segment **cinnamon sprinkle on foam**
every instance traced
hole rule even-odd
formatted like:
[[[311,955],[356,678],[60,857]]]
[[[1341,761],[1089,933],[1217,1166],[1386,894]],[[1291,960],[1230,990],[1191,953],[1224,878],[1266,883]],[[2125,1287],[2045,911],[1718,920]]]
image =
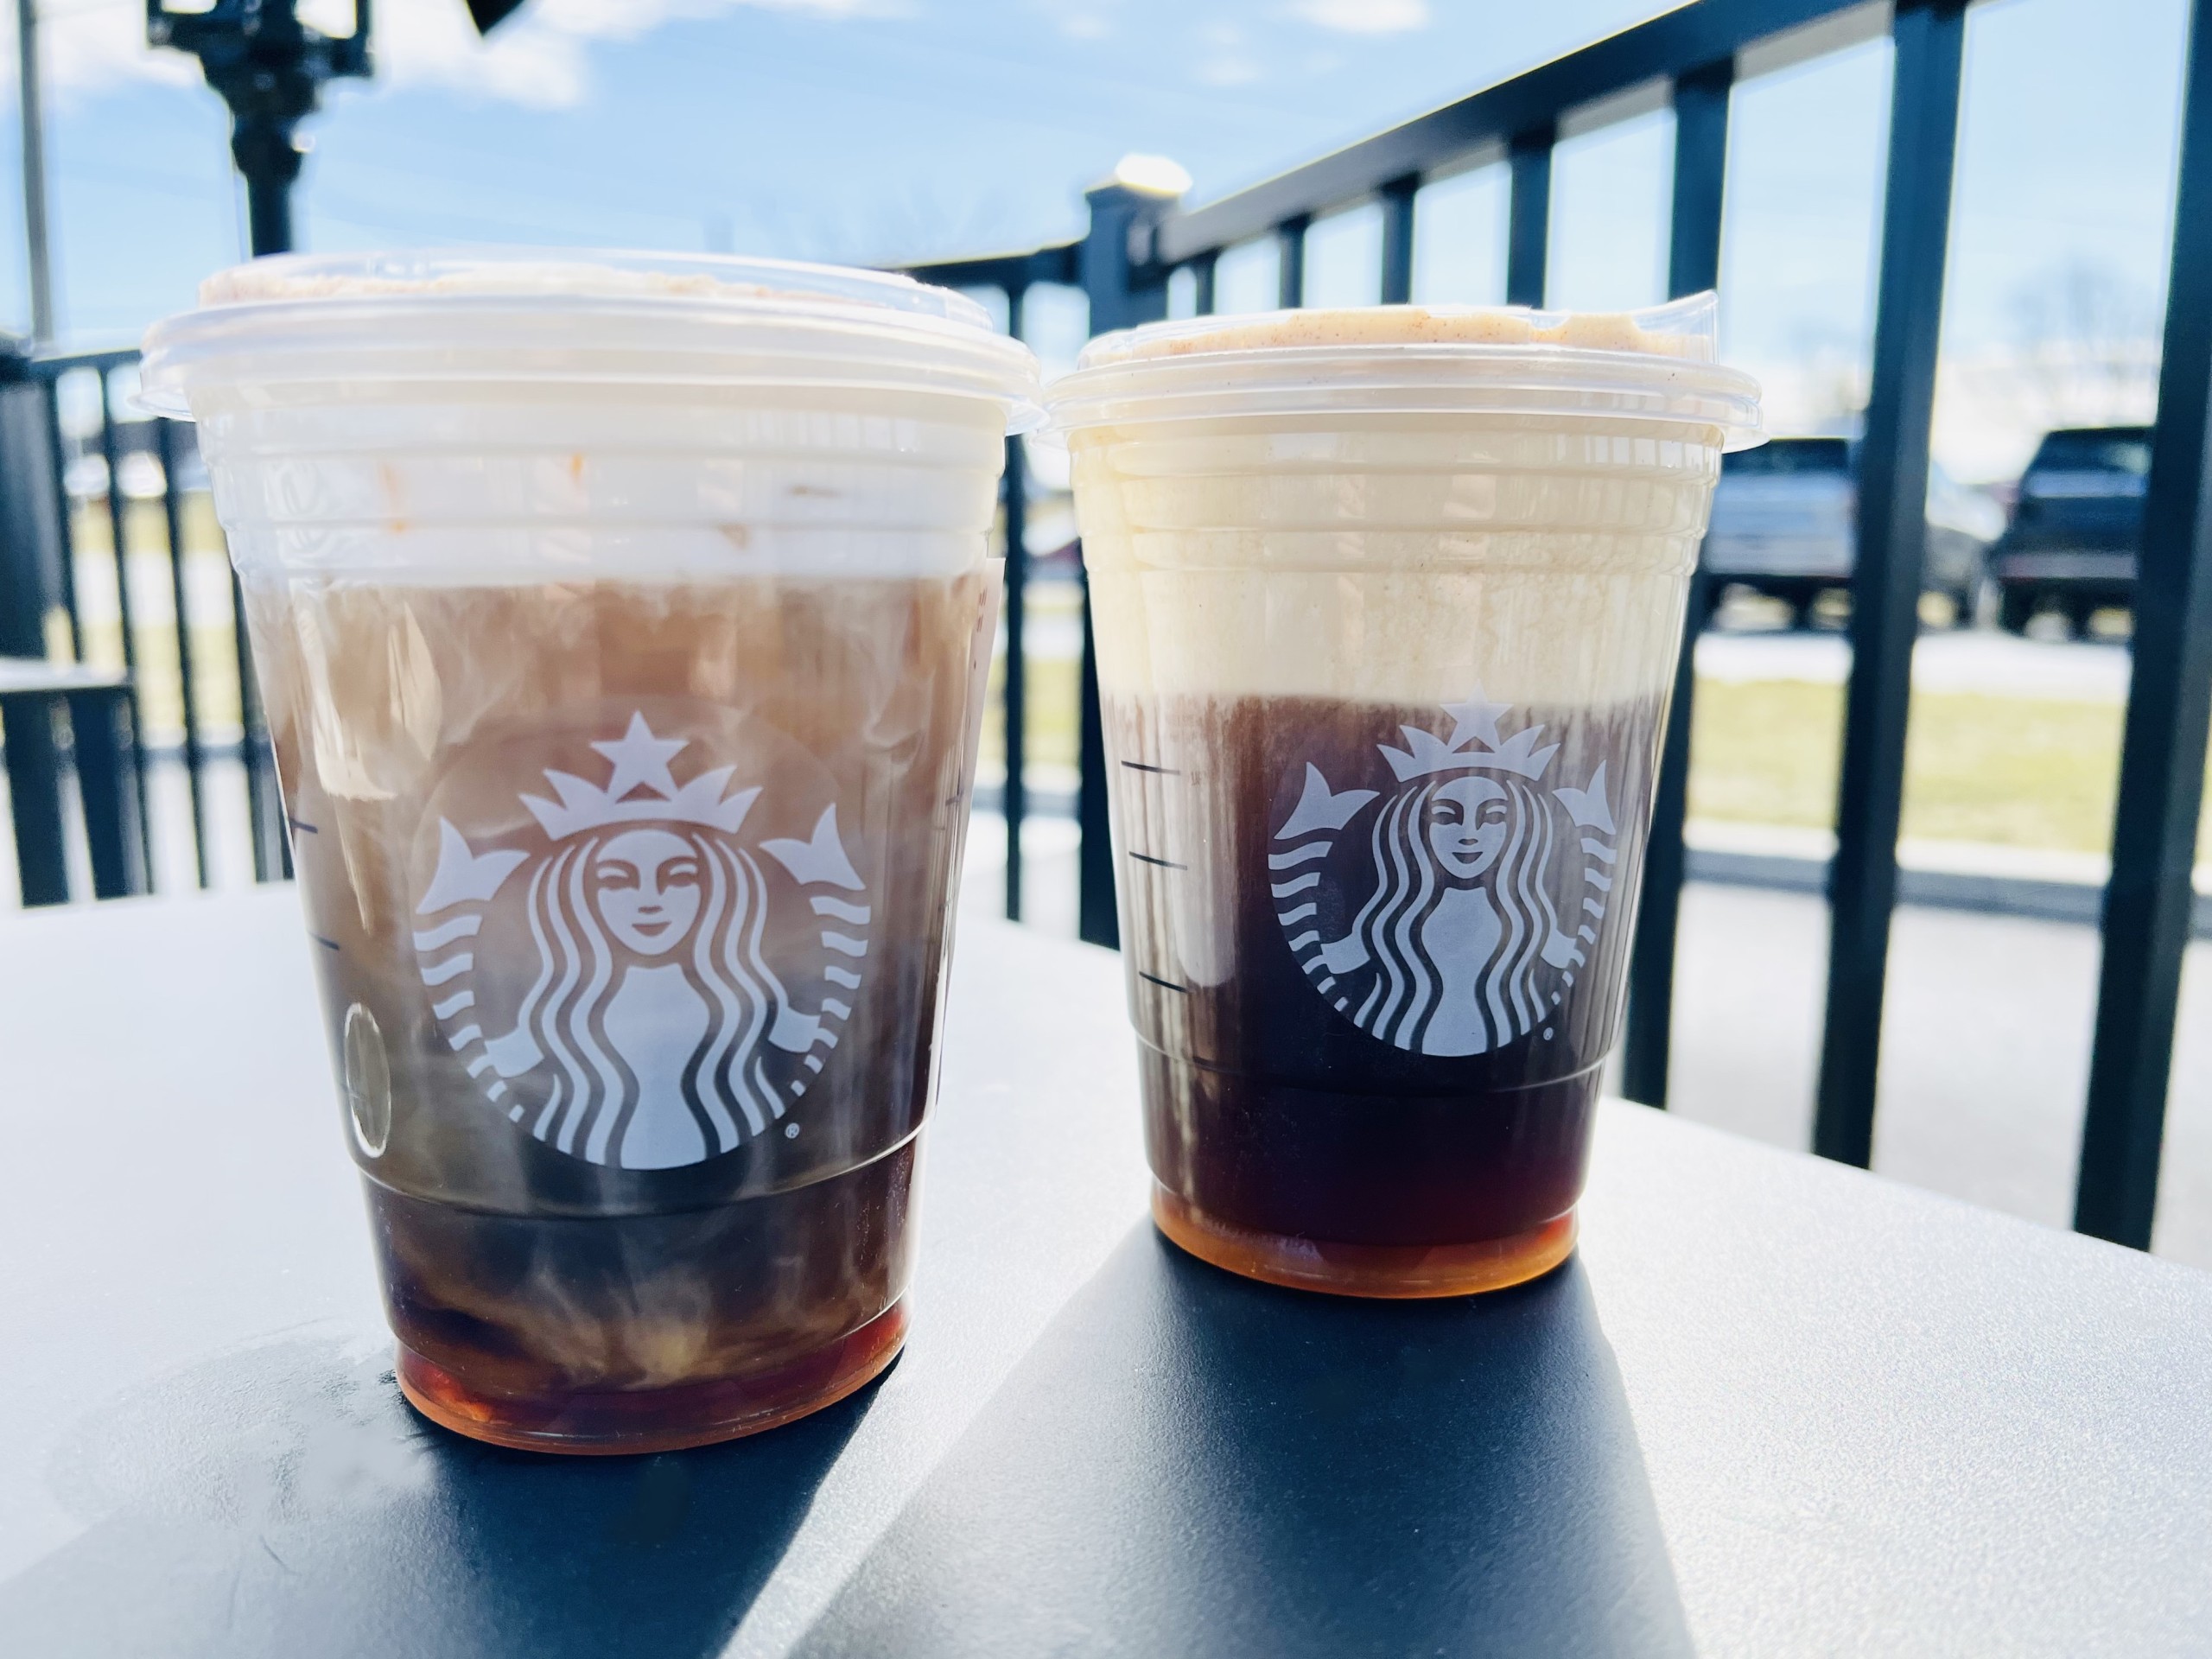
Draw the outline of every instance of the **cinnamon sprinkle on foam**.
[[[1245,318],[1226,317],[1215,325],[1146,333],[1104,346],[1093,344],[1088,364],[1278,348],[1408,345],[1537,346],[1703,359],[1711,350],[1702,335],[1646,331],[1628,313],[1567,313],[1546,321],[1546,315],[1519,308],[1402,305],[1284,312]]]

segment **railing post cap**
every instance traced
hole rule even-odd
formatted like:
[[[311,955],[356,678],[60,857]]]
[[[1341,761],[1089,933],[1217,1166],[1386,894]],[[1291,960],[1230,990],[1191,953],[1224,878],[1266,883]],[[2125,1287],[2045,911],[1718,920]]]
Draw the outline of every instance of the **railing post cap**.
[[[1085,193],[1089,200],[1116,194],[1166,202],[1180,198],[1191,189],[1192,181],[1186,170],[1169,157],[1133,152],[1122,157],[1108,177]]]

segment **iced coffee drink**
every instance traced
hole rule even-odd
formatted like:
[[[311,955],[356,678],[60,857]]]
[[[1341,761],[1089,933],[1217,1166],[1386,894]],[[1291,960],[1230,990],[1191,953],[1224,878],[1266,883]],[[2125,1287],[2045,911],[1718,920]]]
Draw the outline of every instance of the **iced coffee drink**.
[[[434,1420],[485,1440],[551,1450],[635,1451],[728,1438],[820,1408],[880,1373],[904,1339],[915,1179],[999,576],[984,550],[1006,429],[1032,410],[1031,362],[963,299],[897,278],[731,260],[410,257],[265,261],[211,282],[200,309],[155,330],[146,385],[194,416],[242,578],[353,1153],[361,1170],[406,1395]]]
[[[1709,296],[1631,318],[1396,307],[1158,325],[1098,341],[1051,398],[1069,441],[1098,644],[1122,926],[1159,1224],[1176,1243],[1228,1268],[1289,1285],[1374,1296],[1450,1295],[1514,1283],[1550,1268],[1571,1251],[1601,1067],[1617,1036],[1654,774],[1686,593],[1722,450],[1757,440],[1757,387],[1713,362]]]

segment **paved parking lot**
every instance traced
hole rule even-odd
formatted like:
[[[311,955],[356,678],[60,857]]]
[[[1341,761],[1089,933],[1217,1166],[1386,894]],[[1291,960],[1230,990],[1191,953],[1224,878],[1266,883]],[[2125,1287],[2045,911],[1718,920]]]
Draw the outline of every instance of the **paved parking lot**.
[[[2095,931],[2078,925],[1904,906],[1894,924],[1873,1167],[1894,1178],[2055,1226],[2069,1223],[2099,956]],[[1686,892],[1681,941],[1672,1104],[1685,1116],[1784,1147],[1808,1146],[1825,967],[1827,909],[1816,897],[1698,883]],[[2212,1268],[2212,947],[2193,945],[2184,977],[2156,1246],[2160,1254]]]
[[[1914,688],[1923,691],[1975,693],[2118,702],[2126,696],[2130,658],[2123,645],[2026,639],[1987,629],[1927,632],[1916,641],[1913,670]],[[1841,633],[1818,632],[1713,632],[1700,638],[1697,657],[1700,677],[1731,681],[1792,679],[1840,684],[1848,677],[1849,644]]]

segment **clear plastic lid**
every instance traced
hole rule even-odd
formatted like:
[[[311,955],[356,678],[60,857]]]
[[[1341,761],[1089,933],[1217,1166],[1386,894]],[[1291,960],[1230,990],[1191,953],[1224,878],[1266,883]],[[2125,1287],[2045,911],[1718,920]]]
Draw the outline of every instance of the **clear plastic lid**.
[[[965,296],[898,275],[792,262],[698,255],[543,249],[458,249],[364,254],[277,256],[221,271],[202,283],[199,308],[155,324],[145,338],[139,400],[156,412],[188,416],[193,395],[205,390],[366,379],[606,385],[757,385],[935,394],[985,398],[1002,406],[1009,432],[1040,425],[1036,359],[1023,344],[995,331],[985,309]]]
[[[1719,428],[1730,451],[1764,442],[1757,381],[1714,361],[1718,300],[1709,292],[1638,312],[1608,314],[1459,306],[1389,306],[1205,317],[1147,325],[1092,340],[1072,372],[1049,387],[1046,402],[1059,430],[1185,418],[1364,412],[1591,416]]]

